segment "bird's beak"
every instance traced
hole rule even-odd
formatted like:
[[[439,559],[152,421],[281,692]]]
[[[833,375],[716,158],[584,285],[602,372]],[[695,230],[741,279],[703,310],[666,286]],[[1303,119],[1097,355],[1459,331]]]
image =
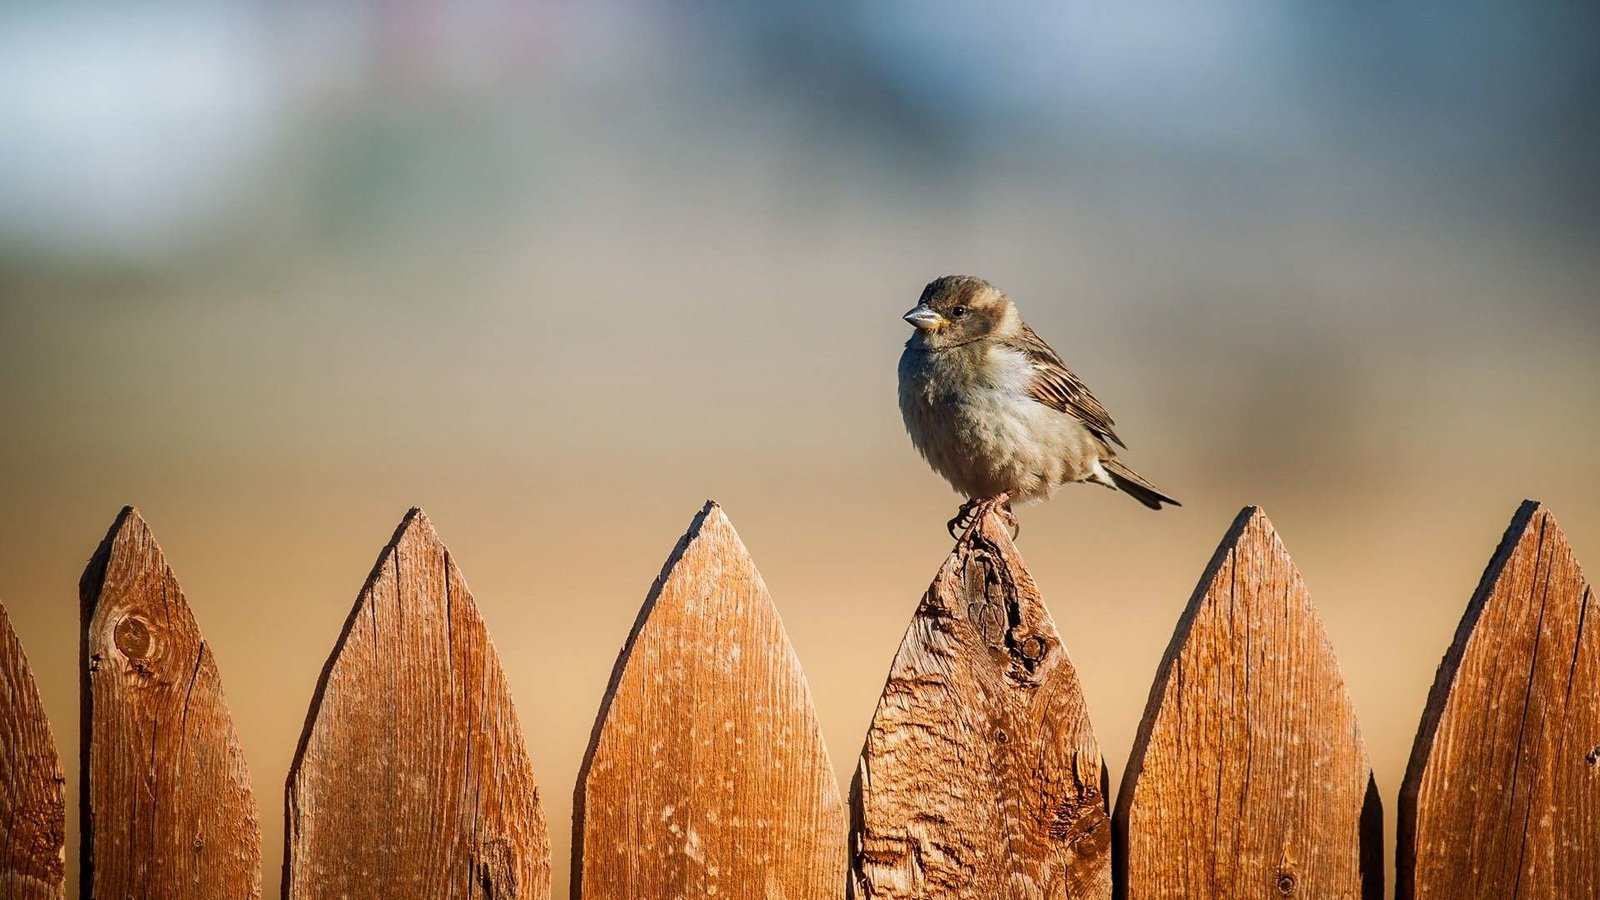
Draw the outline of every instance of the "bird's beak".
[[[948,320],[925,304],[920,304],[903,315],[904,320],[911,324],[919,330],[932,331],[938,330],[946,324]]]

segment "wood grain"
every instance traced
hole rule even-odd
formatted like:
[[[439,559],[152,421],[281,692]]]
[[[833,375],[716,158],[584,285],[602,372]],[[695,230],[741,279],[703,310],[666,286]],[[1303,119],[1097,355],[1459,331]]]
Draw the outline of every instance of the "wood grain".
[[[1331,648],[1302,579],[1267,518],[1258,508],[1247,508],[1229,530],[1185,611],[1159,669],[1119,796],[1116,819],[1118,895],[1133,900],[1196,898],[1381,898],[1381,814],[1352,705]]]
[[[82,880],[87,896],[120,900],[210,900],[260,896],[260,828],[244,757],[236,737],[217,667],[177,581],[143,519],[130,507],[122,511],[79,582],[83,616],[83,837]]]
[[[285,896],[294,900],[467,900],[541,900],[549,895],[549,845],[539,792],[500,662],[461,574],[426,516],[415,508],[403,520],[363,588],[322,677],[290,775],[286,813]]]
[[[999,517],[990,513],[963,534],[924,596],[897,653],[862,752],[852,792],[852,896],[862,899],[942,898],[979,900],[1111,898],[1111,833],[1103,761],[1090,724],[1078,678],[1037,589]]]
[[[1421,724],[1402,790],[1399,809],[1398,896],[1404,900],[1475,898],[1502,900],[1563,900],[1600,897],[1600,636],[1587,618],[1594,596],[1559,525],[1547,510],[1530,500],[1518,511],[1475,592],[1439,670]]]
[[[573,897],[591,900],[659,900],[682,897],[739,900],[835,900],[844,892],[846,821],[838,786],[820,735],[807,683],[760,575],[721,508],[707,503],[676,548],[651,591],[616,666],[580,776],[576,800]]]
[[[60,900],[65,897],[65,778],[54,740],[28,663],[4,607],[0,604],[0,735],[0,897],[9,900]]]

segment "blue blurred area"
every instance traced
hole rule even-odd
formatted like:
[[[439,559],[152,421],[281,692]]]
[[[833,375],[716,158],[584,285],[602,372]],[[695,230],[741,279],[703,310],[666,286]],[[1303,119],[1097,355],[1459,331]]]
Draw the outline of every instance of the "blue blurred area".
[[[1210,219],[1321,207],[1331,217],[1553,233],[1560,242],[1593,243],[1600,217],[1600,8],[1590,4],[1299,4],[1236,0],[1198,6],[1179,2],[990,4],[869,2],[667,4],[626,1],[491,3],[8,3],[0,17],[0,260],[13,265],[40,258],[180,264],[186,255],[263,241],[299,249],[488,232],[514,221],[558,221],[568,206],[631,175],[683,180],[687,191],[715,184],[728,159],[767,160],[760,180],[803,195],[848,197],[856,188],[961,201],[998,183],[1099,203],[1199,208]],[[826,214],[802,199],[788,197],[765,214],[799,220]]]

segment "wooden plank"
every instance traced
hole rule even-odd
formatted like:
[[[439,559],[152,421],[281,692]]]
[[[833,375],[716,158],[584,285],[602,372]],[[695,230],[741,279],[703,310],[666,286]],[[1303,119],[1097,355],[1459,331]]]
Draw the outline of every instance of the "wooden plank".
[[[1600,897],[1600,635],[1587,618],[1594,596],[1558,523],[1543,506],[1529,500],[1516,514],[1469,604],[1439,671],[1423,716],[1401,792],[1399,811],[1398,896],[1404,900],[1475,898],[1502,900],[1559,900]]]
[[[1111,832],[1102,755],[1093,733],[1077,676],[1039,593],[999,517],[991,513],[964,534],[926,592],[896,655],[864,746],[852,791],[852,896],[863,899],[933,898],[964,900],[1111,898]]]
[[[0,898],[11,900],[62,900],[65,896],[65,777],[54,740],[28,663],[4,607],[0,604],[0,706],[0,837]]]
[[[841,896],[844,886],[846,821],[837,782],[821,738],[807,683],[764,584],[750,556],[721,509],[709,502],[694,520],[650,592],[614,670],[581,772],[575,810],[574,897],[590,900],[654,900],[683,897],[747,900],[824,900]]]
[[[1256,898],[1376,898],[1382,896],[1381,812],[1353,709],[1332,650],[1303,581],[1266,516],[1257,508],[1246,508],[1228,531],[1182,616],[1158,672],[1118,799],[1116,820],[1119,897],[1146,900],[1205,897]]]
[[[79,582],[83,616],[82,671],[84,702],[82,788],[84,798],[82,880],[87,896],[125,900],[209,900],[260,896],[260,828],[245,759],[236,737],[216,664],[174,575],[144,520],[130,506],[122,511]]]
[[[285,896],[294,900],[349,900],[391,898],[426,900],[542,900],[549,895],[549,844],[539,791],[498,656],[461,574],[426,515],[414,508],[403,520],[363,588],[321,678],[290,774],[286,813]]]

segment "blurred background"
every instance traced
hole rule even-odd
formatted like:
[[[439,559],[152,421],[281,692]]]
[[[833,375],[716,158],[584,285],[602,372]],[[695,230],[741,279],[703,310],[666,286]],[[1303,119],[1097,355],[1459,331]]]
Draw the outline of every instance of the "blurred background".
[[[32,662],[62,749],[77,747],[76,578],[121,504],[137,504],[152,524],[215,651],[254,778],[266,837],[265,895],[277,896],[283,782],[316,678],[369,567],[408,505],[425,506],[461,564],[505,662],[553,830],[556,896],[566,892],[572,784],[613,659],[660,564],[706,496],[723,502],[760,565],[810,677],[832,758],[845,785],[901,633],[950,544],[942,526],[959,501],[916,457],[901,429],[893,387],[906,310],[932,276],[969,271],[999,283],[1117,416],[1131,463],[1186,504],[1158,515],[1108,491],[1078,486],[1022,513],[1022,547],[1077,664],[1114,779],[1121,773],[1159,656],[1214,546],[1242,504],[1264,504],[1303,570],[1345,668],[1389,817],[1433,670],[1503,528],[1524,496],[1548,501],[1583,558],[1600,567],[1600,255],[1600,7],[1582,4],[1173,2],[986,4],[853,0],[755,5],[724,1],[19,3],[0,6],[0,589]]]

